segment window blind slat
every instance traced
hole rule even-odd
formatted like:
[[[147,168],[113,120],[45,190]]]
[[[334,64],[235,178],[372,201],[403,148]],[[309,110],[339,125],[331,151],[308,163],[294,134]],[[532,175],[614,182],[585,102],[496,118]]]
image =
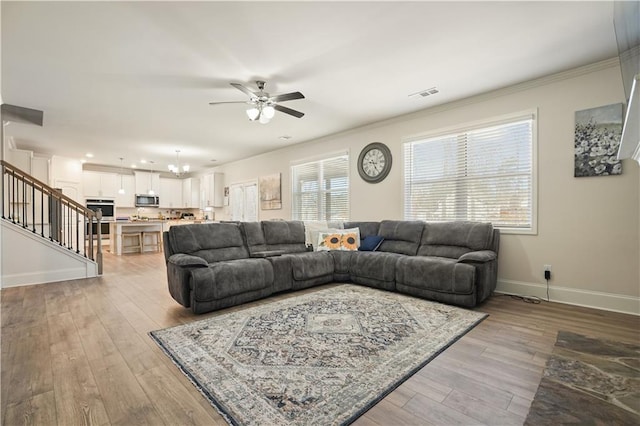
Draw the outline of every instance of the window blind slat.
[[[348,220],[349,202],[348,154],[292,166],[291,170],[292,182],[292,216],[294,220]]]
[[[445,221],[456,220],[490,221],[497,227],[533,229],[533,116],[483,128],[476,128],[427,139],[409,141],[404,144],[405,188],[405,220]]]

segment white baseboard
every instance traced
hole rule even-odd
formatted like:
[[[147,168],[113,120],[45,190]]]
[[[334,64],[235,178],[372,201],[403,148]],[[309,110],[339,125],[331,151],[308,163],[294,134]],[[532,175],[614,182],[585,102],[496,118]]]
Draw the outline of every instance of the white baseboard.
[[[563,287],[553,285],[549,285],[549,300],[555,302],[629,314],[640,316],[640,298],[629,296],[610,293]],[[547,288],[546,284],[532,283],[508,280],[498,279],[496,293],[513,294],[525,296],[535,296],[546,300],[547,296]]]
[[[2,288],[14,287],[37,284],[87,278],[92,276],[96,276],[98,275],[91,270],[94,268],[85,268],[81,267],[79,268],[66,269],[51,271],[37,271],[26,273],[7,275],[3,276]]]

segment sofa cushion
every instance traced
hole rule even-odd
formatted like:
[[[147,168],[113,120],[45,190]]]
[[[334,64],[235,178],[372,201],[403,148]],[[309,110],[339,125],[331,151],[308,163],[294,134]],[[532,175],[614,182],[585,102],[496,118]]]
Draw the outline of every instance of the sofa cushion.
[[[265,240],[267,246],[266,250],[281,250],[286,253],[307,252],[305,241],[305,232],[303,222],[299,221],[264,221],[261,222]]]
[[[227,223],[210,223],[208,224],[192,224],[188,225],[172,226],[169,231],[171,248],[173,253],[189,254],[195,256],[201,257],[209,263],[228,260],[246,258],[250,256],[247,247],[244,243],[243,237],[240,229],[237,224]]]
[[[463,221],[458,222],[430,223],[426,223],[418,252],[419,256],[433,256],[446,257],[456,259],[464,254],[473,251],[488,250],[492,249],[493,227],[491,223],[486,223]]]
[[[397,253],[412,256],[416,255],[422,236],[425,223],[421,221],[398,221],[384,220],[380,224],[378,235],[383,237],[384,239],[378,250],[378,251]]]
[[[329,276],[332,276],[334,271],[334,263],[333,258],[329,252],[307,252],[284,255],[291,259],[292,273],[293,279],[297,281],[302,281],[314,278]]]
[[[357,252],[351,257],[350,261],[349,270],[351,277],[361,277],[377,279],[383,281],[395,281],[395,267],[397,260],[404,256],[394,253],[372,252]]]
[[[249,250],[250,254],[257,252],[262,252],[266,251],[266,243],[264,235],[262,228],[262,224],[259,222],[243,222],[239,224],[244,236],[245,240]]]
[[[351,251],[331,251],[334,263],[334,277],[339,277],[340,281],[348,280],[349,278],[351,260],[354,255],[357,255],[357,252]]]
[[[380,222],[366,221],[359,222],[344,222],[344,228],[359,228],[360,232],[360,238],[364,238],[369,235],[377,235],[380,224]]]
[[[207,268],[199,268],[192,271],[192,290],[195,300],[200,301],[216,300],[252,291],[263,289],[271,286],[273,281],[273,269],[271,263],[265,259],[241,259],[230,261],[224,261],[213,263]]]
[[[396,281],[398,285],[405,285],[411,287],[426,289],[443,293],[460,294],[472,294],[475,290],[475,269],[473,265],[463,263],[459,263],[453,259],[437,257],[410,256],[403,256],[398,262],[396,266]]]

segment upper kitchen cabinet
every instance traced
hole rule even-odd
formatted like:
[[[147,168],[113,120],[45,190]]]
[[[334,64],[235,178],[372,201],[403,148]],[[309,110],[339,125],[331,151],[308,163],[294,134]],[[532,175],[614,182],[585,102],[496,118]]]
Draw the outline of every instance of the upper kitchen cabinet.
[[[135,179],[133,175],[118,175],[118,190],[115,199],[115,203],[116,207],[126,207],[131,208],[135,207]],[[124,194],[120,194],[119,190],[121,187],[124,191]]]
[[[182,182],[180,179],[168,178],[160,178],[159,181],[160,190],[159,205],[160,208],[168,208],[175,209],[183,207],[182,202]]]
[[[159,173],[145,172],[139,171],[135,171],[135,194],[149,194],[151,190],[156,195],[162,195],[160,191],[160,177]]]
[[[209,207],[222,207],[224,198],[224,173],[209,173],[211,174],[204,175],[201,181],[201,192],[202,196],[200,200],[200,204],[202,208]]]
[[[83,193],[85,198],[115,198],[119,188],[119,182],[115,173],[109,173],[89,171],[83,171]]]
[[[200,208],[200,189],[201,187],[199,178],[186,178],[182,180],[182,208]]]

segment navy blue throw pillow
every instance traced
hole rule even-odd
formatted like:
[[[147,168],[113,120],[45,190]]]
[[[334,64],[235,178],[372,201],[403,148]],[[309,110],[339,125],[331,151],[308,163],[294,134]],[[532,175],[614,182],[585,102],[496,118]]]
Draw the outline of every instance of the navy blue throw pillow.
[[[358,249],[360,251],[376,251],[384,240],[382,236],[373,235],[369,235],[362,239],[360,246]]]

